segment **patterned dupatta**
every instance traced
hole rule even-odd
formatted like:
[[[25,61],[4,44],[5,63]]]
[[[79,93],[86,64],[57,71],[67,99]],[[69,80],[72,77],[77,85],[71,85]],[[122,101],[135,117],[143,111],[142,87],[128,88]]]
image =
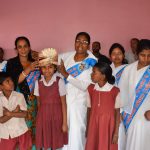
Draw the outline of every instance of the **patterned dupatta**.
[[[117,86],[120,80],[120,78],[124,69],[125,69],[126,65],[124,66],[116,73],[115,78],[115,82]]]
[[[124,111],[122,112],[123,122],[124,125],[126,130],[127,131],[134,117],[142,104],[146,98],[146,97],[148,94],[150,90],[150,67],[148,67],[144,73],[142,77],[138,83],[136,87],[136,94],[134,102],[133,107],[131,114],[129,114]]]
[[[79,76],[82,72],[90,68],[91,67],[93,67],[97,62],[98,61],[92,58],[88,58],[82,61],[82,62],[77,64],[73,66],[68,69],[67,70],[68,73],[74,77],[75,77]],[[65,78],[65,83],[67,83],[66,79]]]
[[[38,70],[30,72],[28,76],[26,78],[30,91],[31,92],[33,92],[35,84],[35,81],[39,79],[40,75],[40,71]]]

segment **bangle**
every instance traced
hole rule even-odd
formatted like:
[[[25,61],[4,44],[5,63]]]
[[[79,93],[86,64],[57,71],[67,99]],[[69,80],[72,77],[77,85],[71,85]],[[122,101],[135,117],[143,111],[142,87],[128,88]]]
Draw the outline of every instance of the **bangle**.
[[[27,77],[27,74],[23,71],[22,70],[22,75],[25,77]]]

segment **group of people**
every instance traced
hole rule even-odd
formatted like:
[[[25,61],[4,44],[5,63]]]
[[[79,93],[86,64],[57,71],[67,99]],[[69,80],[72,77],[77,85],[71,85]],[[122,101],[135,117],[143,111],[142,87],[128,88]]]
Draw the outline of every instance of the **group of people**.
[[[31,50],[30,41],[25,37],[18,37],[15,41],[15,48],[17,52],[17,56],[6,61],[2,60],[4,52],[0,50],[1,60],[0,69],[0,140],[0,149],[11,150],[18,148],[21,150],[37,149],[52,150],[149,150],[150,144],[150,82],[150,39],[145,39],[139,40],[135,39],[131,39],[134,51],[134,62],[130,64],[129,60],[126,57],[124,48],[120,43],[115,43],[110,47],[109,54],[110,59],[100,53],[101,44],[95,41],[92,45],[92,51],[90,51],[90,44],[91,40],[89,34],[85,32],[81,32],[76,35],[75,42],[75,51],[70,52],[58,55],[58,60],[52,60],[39,67],[39,57],[38,53]]]

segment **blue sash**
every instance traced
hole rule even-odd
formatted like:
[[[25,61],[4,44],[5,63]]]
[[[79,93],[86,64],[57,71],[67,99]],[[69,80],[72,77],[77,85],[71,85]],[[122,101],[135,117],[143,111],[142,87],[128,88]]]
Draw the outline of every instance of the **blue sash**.
[[[30,91],[31,93],[33,90],[35,85],[35,81],[38,80],[38,79],[40,75],[40,71],[37,70],[35,71],[30,72],[30,73],[26,78]]]
[[[126,130],[127,131],[132,121],[138,110],[146,98],[146,97],[148,94],[150,90],[150,67],[148,67],[148,68],[143,75],[136,87],[136,95],[135,100],[133,106],[132,112],[133,113],[129,114],[124,111],[122,112],[123,122],[124,125]]]
[[[117,86],[120,80],[120,76],[121,78],[122,73],[126,66],[123,67],[123,68],[119,70],[115,76],[115,82]]]
[[[84,71],[90,68],[91,67],[93,67],[97,62],[98,61],[92,58],[88,58],[84,60],[80,63],[73,66],[68,69],[67,70],[68,73],[74,77],[76,77],[82,73]],[[65,78],[65,81],[67,84],[66,80]]]

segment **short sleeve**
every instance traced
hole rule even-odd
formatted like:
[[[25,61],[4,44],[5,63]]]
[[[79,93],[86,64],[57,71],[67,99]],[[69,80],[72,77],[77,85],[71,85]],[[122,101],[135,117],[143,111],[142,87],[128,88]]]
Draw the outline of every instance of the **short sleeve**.
[[[115,106],[116,110],[118,108],[122,108],[123,106],[121,99],[121,97],[120,92],[119,92],[116,97]]]
[[[58,83],[59,85],[59,92],[60,96],[63,96],[67,94],[66,89],[65,83],[63,79],[61,78],[60,78]]]
[[[87,92],[87,107],[91,107],[92,95],[94,87],[94,85],[92,84],[90,85],[89,86]]]
[[[35,96],[39,96],[39,88],[38,81],[37,79],[35,83],[34,94]]]
[[[21,110],[25,110],[26,112],[27,108],[27,105],[24,97],[23,94],[19,93],[19,94],[17,98],[19,99],[19,105]]]
[[[88,90],[87,93],[87,107],[91,107],[91,100]]]

